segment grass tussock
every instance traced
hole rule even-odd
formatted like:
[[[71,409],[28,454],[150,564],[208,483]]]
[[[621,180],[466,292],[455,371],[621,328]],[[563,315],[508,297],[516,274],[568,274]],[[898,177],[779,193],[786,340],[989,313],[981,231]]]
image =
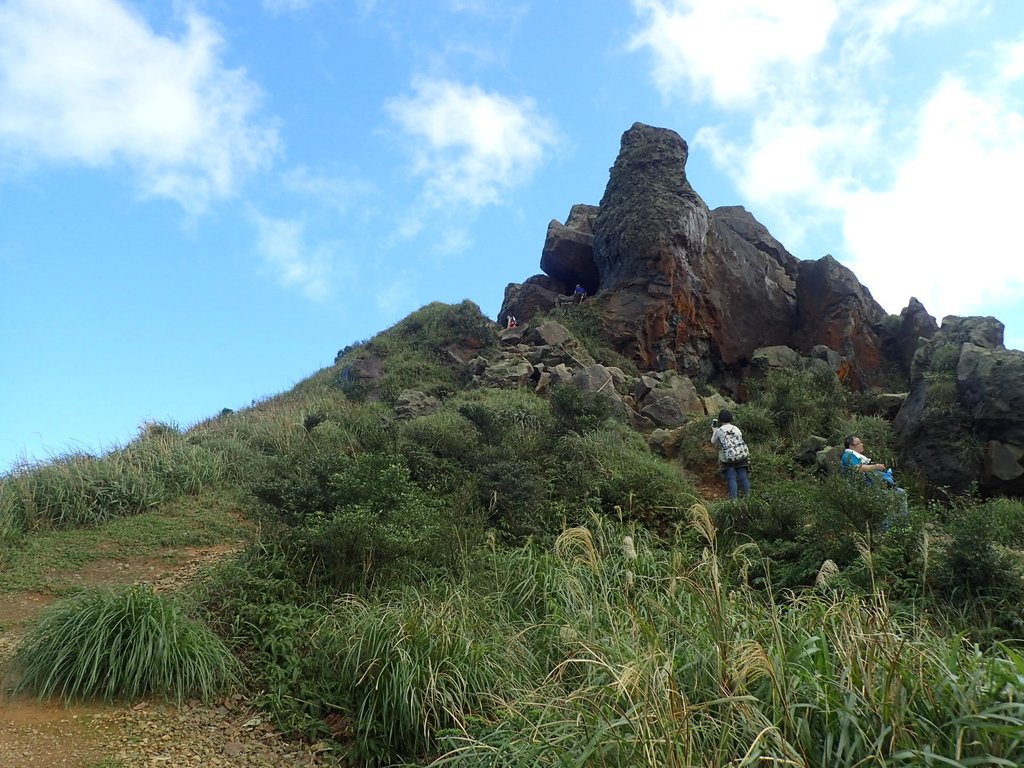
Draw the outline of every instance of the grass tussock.
[[[31,692],[41,697],[57,696],[65,702],[89,698],[132,701],[152,695],[180,702],[192,696],[206,700],[232,682],[236,673],[236,663],[220,639],[203,625],[187,617],[175,601],[143,586],[85,592],[50,606],[16,653],[15,666],[21,675],[17,690]]]

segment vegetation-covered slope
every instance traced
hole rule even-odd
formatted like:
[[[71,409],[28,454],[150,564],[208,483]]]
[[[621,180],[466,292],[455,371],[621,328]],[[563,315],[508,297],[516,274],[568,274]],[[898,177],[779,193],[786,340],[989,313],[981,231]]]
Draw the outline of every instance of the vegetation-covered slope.
[[[417,764],[518,766],[755,765],[766,759],[804,766],[1018,764],[1024,761],[1024,658],[1019,652],[1023,506],[1019,501],[952,498],[940,504],[911,492],[910,514],[895,521],[892,494],[838,477],[818,477],[790,459],[806,434],[861,434],[882,459],[892,446],[886,421],[857,414],[857,403],[833,377],[797,371],[770,375],[735,412],[753,451],[753,495],[734,503],[702,497],[716,470],[705,421],[695,418],[678,430],[679,458],[669,462],[655,455],[604,396],[561,384],[540,397],[531,390],[477,388],[451,348],[467,342],[482,356],[496,348],[498,329],[469,304],[428,306],[373,339],[344,351],[336,365],[245,411],[223,414],[185,430],[150,424],[132,444],[101,457],[76,455],[17,469],[0,481],[0,533],[8,553],[30,546],[34,532],[54,527],[97,526],[110,519],[159,509],[171,498],[233,495],[262,527],[260,541],[220,568],[178,606],[123,593],[73,596],[27,639],[17,660],[24,670],[58,670],[59,677],[25,675],[23,685],[68,696],[201,695],[232,679],[296,738],[326,739],[338,761],[355,765]],[[122,650],[118,664],[136,664],[98,686],[89,666],[101,655],[74,644],[108,647],[112,636]],[[427,415],[399,418],[394,406],[409,388],[441,400]],[[588,330],[586,312],[562,317],[596,359],[616,362]],[[351,361],[371,356],[383,366],[371,385],[344,375]],[[46,637],[63,637],[61,667],[48,662]],[[151,678],[137,660],[171,649]]]

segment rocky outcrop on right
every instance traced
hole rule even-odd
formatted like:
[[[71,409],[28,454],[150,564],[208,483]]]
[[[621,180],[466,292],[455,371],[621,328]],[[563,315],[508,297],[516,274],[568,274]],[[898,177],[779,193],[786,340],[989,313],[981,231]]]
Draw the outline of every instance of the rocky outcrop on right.
[[[835,372],[873,413],[896,421],[905,469],[920,472],[931,484],[962,492],[977,484],[985,493],[1024,493],[1023,353],[1003,348],[1001,324],[993,318],[945,318],[941,327],[914,296],[899,315],[888,315],[854,273],[829,254],[815,260],[798,260],[749,212],[738,205],[710,209],[688,181],[685,168],[690,148],[675,131],[637,123],[625,131],[600,204],[573,206],[565,222],[551,221],[539,264],[544,273],[507,287],[499,322],[509,313],[524,322],[572,304],[575,284],[586,287],[586,319],[599,327],[604,341],[648,376],[682,376],[700,389],[743,401],[749,380],[773,368],[812,365]],[[655,400],[625,400],[635,424],[672,429],[687,407],[659,392]],[[552,373],[534,368],[532,382]]]
[[[545,273],[507,287],[499,321],[510,314],[523,321],[567,303],[576,284],[583,285],[611,346],[644,370],[673,371],[713,385],[733,395],[740,395],[756,349],[787,346],[804,356],[825,347],[839,360],[838,371],[856,389],[904,386],[918,335],[928,336],[927,314],[918,303],[907,306],[913,327],[887,315],[850,270],[828,255],[816,260],[798,260],[748,211],[739,205],[710,209],[686,179],[687,143],[674,131],[637,123],[625,132],[600,205],[574,205],[564,223],[550,222],[539,266]]]
[[[962,494],[976,484],[983,493],[1024,495],[1024,352],[1003,347],[1003,324],[991,317],[946,317],[936,335],[919,346],[913,360],[910,391],[894,422],[905,469],[919,473],[931,485]]]

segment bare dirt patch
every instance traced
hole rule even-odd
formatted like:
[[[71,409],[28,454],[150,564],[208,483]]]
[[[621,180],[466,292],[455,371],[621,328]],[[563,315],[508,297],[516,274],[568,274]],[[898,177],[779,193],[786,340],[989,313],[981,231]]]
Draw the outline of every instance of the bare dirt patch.
[[[238,696],[209,707],[194,701],[180,707],[157,703],[126,705],[87,703],[71,705],[10,694],[15,681],[10,662],[18,642],[33,618],[55,599],[54,595],[29,591],[0,594],[0,766],[14,768],[146,768],[150,766],[213,767],[253,766],[260,767],[323,765],[315,748],[288,743]],[[72,573],[53,574],[62,586],[92,587],[144,583],[162,591],[180,588],[203,567],[238,550],[238,543],[171,551],[160,557],[118,557],[95,561]]]

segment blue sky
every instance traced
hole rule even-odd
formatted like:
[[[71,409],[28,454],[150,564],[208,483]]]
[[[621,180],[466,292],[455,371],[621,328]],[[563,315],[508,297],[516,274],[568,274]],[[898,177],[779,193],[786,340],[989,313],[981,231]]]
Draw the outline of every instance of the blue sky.
[[[744,204],[798,258],[816,259],[829,252],[851,267],[885,309],[896,314],[915,295],[934,316],[990,314],[1005,322],[1007,347],[1024,348],[1024,260],[1017,231],[1024,173],[1024,4],[1013,0],[563,0],[557,3],[534,0],[0,0],[0,469],[70,451],[102,452],[131,440],[147,419],[187,425],[284,390],[333,361],[337,349],[375,334],[427,302],[472,299],[494,317],[506,285],[537,273],[547,223],[579,203],[599,203],[622,134],[635,120],[674,129],[690,143],[688,177],[709,206]]]

